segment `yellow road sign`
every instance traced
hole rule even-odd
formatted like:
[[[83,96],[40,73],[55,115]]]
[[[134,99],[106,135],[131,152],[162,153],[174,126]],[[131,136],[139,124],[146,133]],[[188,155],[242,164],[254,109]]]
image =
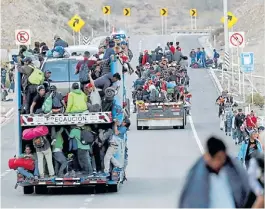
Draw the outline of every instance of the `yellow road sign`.
[[[232,28],[237,22],[238,20],[236,16],[233,16],[235,15],[231,12],[227,12],[228,24],[228,28]],[[222,17],[221,20],[222,23],[224,23],[224,17]]]
[[[193,17],[197,17],[197,10],[195,9],[190,9],[190,16]]]
[[[131,16],[131,9],[129,8],[124,8],[123,12],[124,16]]]
[[[160,15],[163,16],[168,16],[168,9],[166,8],[161,8],[160,11]]]
[[[104,15],[110,15],[111,13],[111,7],[109,6],[104,6],[102,9]]]
[[[85,24],[85,22],[80,16],[76,15],[74,16],[68,21],[68,25],[76,32],[79,32]]]

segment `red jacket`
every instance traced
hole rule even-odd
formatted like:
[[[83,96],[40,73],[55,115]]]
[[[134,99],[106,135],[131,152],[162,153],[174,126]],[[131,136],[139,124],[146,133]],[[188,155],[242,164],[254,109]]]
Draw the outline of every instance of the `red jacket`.
[[[246,119],[246,123],[247,127],[251,127],[252,128],[256,127],[257,121],[257,117],[253,116],[248,116]]]
[[[89,60],[88,58],[84,57],[84,59],[78,62],[76,68],[78,72],[79,72],[79,71],[81,67],[84,63],[84,62],[88,61],[88,68],[91,68],[95,63],[96,65],[96,61],[94,60]]]
[[[173,46],[172,47],[171,45],[170,50],[173,54],[175,54],[176,48]]]
[[[148,61],[148,57],[149,55],[148,54],[144,54],[142,60],[142,65],[145,65]]]

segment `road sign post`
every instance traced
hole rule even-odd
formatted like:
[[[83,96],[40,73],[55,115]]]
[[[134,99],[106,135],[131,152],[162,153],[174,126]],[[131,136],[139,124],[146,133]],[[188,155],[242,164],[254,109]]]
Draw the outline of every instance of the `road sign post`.
[[[109,32],[110,30],[110,17],[109,17],[111,13],[111,7],[109,6],[103,6],[102,10],[104,17],[104,32],[107,32],[107,20],[109,24]],[[108,17],[109,18],[106,17],[107,15]]]
[[[197,10],[195,9],[190,9],[190,12],[191,26],[192,31],[193,29],[197,29]]]
[[[240,67],[243,73],[243,97],[245,98],[245,93],[244,78],[246,73],[250,73],[251,75],[251,80],[252,78],[252,74],[254,70],[254,53],[252,52],[242,52],[240,55]],[[254,89],[252,84],[251,86],[252,102],[253,104]],[[253,84],[252,80],[251,81]],[[245,101],[245,99],[243,100]]]
[[[127,17],[131,16],[131,9],[129,8],[124,8],[123,11],[123,15],[126,17]],[[129,30],[128,19],[126,18],[125,19],[125,28],[128,32]]]
[[[160,11],[161,21],[162,35],[166,34],[167,32],[167,23],[168,9],[166,8],[161,8]]]
[[[68,22],[69,27],[73,30],[73,35],[74,41],[75,43],[75,37],[74,39],[75,34],[74,32],[78,33],[78,38],[79,44],[81,43],[80,36],[80,32],[83,27],[84,27],[85,23],[85,22],[80,16],[76,15],[74,15]]]

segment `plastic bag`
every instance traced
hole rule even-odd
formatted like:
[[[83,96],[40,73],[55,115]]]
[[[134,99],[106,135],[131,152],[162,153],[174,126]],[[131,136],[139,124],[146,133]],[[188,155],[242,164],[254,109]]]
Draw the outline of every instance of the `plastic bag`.
[[[46,98],[45,101],[42,106],[42,110],[44,113],[48,113],[51,112],[52,108],[53,101],[52,97],[53,93],[52,92],[49,96],[49,97]]]
[[[92,105],[94,105],[99,104],[101,107],[101,98],[99,93],[97,89],[96,88],[91,92],[90,96],[90,100]]]

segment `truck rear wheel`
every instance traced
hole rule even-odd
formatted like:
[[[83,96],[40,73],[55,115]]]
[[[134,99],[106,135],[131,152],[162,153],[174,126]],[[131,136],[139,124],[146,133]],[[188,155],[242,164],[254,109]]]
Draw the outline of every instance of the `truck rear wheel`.
[[[142,130],[144,128],[142,126],[138,126],[138,119],[136,122],[137,126],[137,130]]]
[[[32,186],[24,186],[23,189],[23,193],[26,194],[32,194],[34,191],[34,187]]]
[[[173,129],[178,129],[180,127],[178,126],[173,126]]]
[[[147,126],[143,126],[143,130],[148,130],[150,128]]]
[[[108,185],[108,192],[113,193],[118,192],[118,187],[119,189],[118,184],[115,185]]]
[[[35,186],[35,194],[46,194],[48,192],[48,188],[45,186]]]

